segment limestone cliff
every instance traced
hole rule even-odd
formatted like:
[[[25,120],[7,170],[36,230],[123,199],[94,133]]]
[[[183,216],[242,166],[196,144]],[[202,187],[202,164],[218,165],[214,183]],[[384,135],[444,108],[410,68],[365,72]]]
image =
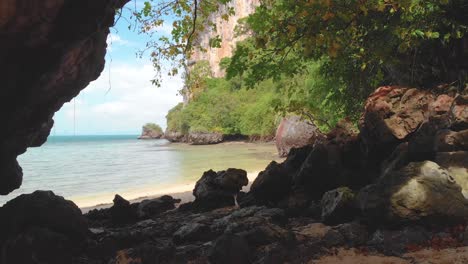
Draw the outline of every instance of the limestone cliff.
[[[43,145],[53,124],[52,118],[55,112],[74,97],[92,81],[97,79],[104,67],[104,58],[106,51],[106,40],[110,27],[114,22],[115,11],[129,0],[43,0],[39,1],[23,0],[0,0],[0,77],[1,81],[0,98],[0,118],[2,125],[0,132],[0,194],[6,194],[19,187],[22,182],[22,171],[16,160],[17,156],[25,152],[28,147]]]
[[[220,69],[219,64],[222,58],[231,56],[236,42],[245,39],[247,35],[237,35],[235,32],[238,20],[247,16],[255,11],[255,7],[259,5],[260,1],[258,0],[234,0],[226,5],[221,7],[218,12],[210,16],[210,18],[216,25],[216,31],[210,29],[200,34],[198,39],[197,39],[195,44],[204,48],[209,47],[209,39],[219,35],[222,41],[220,48],[208,48],[206,52],[196,49],[191,58],[189,65],[197,62],[198,61],[205,60],[209,62],[214,77],[224,77],[224,71]],[[235,15],[229,17],[227,21],[220,17],[231,7],[235,10]]]

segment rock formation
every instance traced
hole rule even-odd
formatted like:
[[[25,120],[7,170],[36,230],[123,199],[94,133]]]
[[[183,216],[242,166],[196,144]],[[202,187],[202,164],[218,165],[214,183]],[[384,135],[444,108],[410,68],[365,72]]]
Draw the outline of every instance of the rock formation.
[[[289,152],[293,148],[299,148],[307,145],[311,145],[318,139],[323,137],[323,136],[316,126],[309,122],[307,122],[298,116],[289,116],[291,117],[284,118],[279,125],[276,132],[275,141],[279,156],[284,158]]]
[[[159,139],[163,137],[164,135],[162,129],[157,125],[152,123],[148,123],[142,127],[142,132],[138,139]]]
[[[53,123],[52,117],[63,105],[74,97],[92,81],[98,77],[103,69],[107,35],[114,22],[115,11],[129,0],[47,0],[34,2],[23,0],[16,1],[2,0],[0,4],[0,34],[2,38],[0,45],[0,77],[3,81],[0,96],[0,119],[3,120],[0,135],[0,194],[6,194],[19,187],[22,182],[22,171],[16,160],[17,156],[25,152],[28,147],[40,146],[45,142]]]

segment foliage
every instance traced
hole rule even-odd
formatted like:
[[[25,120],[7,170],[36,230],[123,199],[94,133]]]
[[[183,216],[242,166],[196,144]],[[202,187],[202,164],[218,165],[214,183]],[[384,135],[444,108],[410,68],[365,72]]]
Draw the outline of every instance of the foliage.
[[[219,132],[225,134],[237,134],[263,136],[269,136],[274,135],[276,124],[276,113],[273,108],[271,103],[276,95],[272,86],[266,84],[258,89],[237,88],[236,84],[219,78],[206,78],[206,86],[200,94],[185,107],[181,104],[170,110],[167,116],[168,129],[174,131],[180,131],[184,133],[193,132]]]
[[[162,128],[158,125],[154,123],[148,123],[143,126],[143,130],[148,130],[162,134],[163,132]]]
[[[155,85],[160,86],[162,65],[166,62],[172,62],[172,67],[169,72],[170,76],[178,74],[180,67],[185,69],[186,64],[195,50],[205,51],[207,47],[203,47],[195,45],[200,33],[207,31],[216,31],[216,25],[208,19],[211,14],[218,11],[221,6],[229,2],[230,0],[167,0],[150,0],[144,2],[144,7],[140,10],[134,12],[133,14],[141,26],[140,31],[142,33],[148,34],[154,38],[147,43],[145,50],[141,51],[141,55],[149,50],[154,67],[158,73],[152,81]],[[173,27],[170,36],[164,35],[155,36],[158,34],[158,28],[164,26],[165,23],[172,23]],[[221,44],[219,36],[214,36],[210,41],[210,46],[217,47]],[[232,8],[228,8],[220,15],[226,20],[234,12]]]
[[[345,103],[344,112],[352,114],[370,92],[380,84],[398,84],[430,87],[442,83],[456,83],[462,88],[467,80],[466,52],[463,51],[463,41],[468,29],[468,4],[462,0],[430,0],[426,1],[414,0],[397,1],[391,0],[348,0],[344,1],[322,0],[313,1],[307,0],[271,0],[262,2],[255,12],[245,20],[245,26],[253,31],[253,38],[238,45],[227,69],[228,77],[243,75],[247,85],[253,86],[257,81],[272,78],[276,80],[282,77],[293,78],[310,70],[303,65],[316,61],[322,62],[318,73],[330,84],[339,83],[341,85],[329,85],[328,101],[338,99],[334,104]]]
[[[184,79],[184,93],[189,96],[189,101],[197,97],[203,90],[206,85],[206,79],[212,77],[212,72],[208,61],[197,61],[192,67],[189,74],[185,72]]]

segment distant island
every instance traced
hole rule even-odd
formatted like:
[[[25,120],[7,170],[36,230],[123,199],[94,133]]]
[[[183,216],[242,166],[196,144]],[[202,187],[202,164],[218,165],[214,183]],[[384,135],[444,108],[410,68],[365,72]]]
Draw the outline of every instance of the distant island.
[[[162,128],[158,125],[154,123],[146,123],[142,128],[142,132],[138,139],[159,139],[163,137],[164,135]]]

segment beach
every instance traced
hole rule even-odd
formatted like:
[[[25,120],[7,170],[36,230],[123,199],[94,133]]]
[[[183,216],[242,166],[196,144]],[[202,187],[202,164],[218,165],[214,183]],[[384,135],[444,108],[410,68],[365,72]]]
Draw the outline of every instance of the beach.
[[[195,198],[192,193],[194,187],[197,181],[191,182],[182,184],[167,188],[155,190],[148,190],[140,192],[136,191],[130,193],[120,194],[122,197],[128,200],[132,203],[139,202],[146,199],[152,199],[157,198],[163,195],[169,195],[176,199],[180,199],[182,201],[178,205],[189,202],[194,200]],[[78,205],[83,213],[86,213],[94,209],[100,209],[112,207],[112,203],[105,203],[97,204],[96,201],[86,200],[75,200],[74,202]],[[251,185],[258,175],[259,171],[246,173],[249,180],[248,185],[243,187],[242,191],[246,192],[250,190]],[[112,200],[113,196],[109,194],[106,198]]]

